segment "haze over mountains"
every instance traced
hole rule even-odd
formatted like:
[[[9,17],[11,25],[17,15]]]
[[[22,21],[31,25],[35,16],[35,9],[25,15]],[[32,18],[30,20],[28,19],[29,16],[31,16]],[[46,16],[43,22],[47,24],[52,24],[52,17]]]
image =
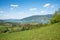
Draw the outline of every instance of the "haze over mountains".
[[[5,19],[2,21],[7,22],[19,22],[28,23],[33,22],[44,23],[48,23],[51,18],[52,18],[52,14],[47,14],[49,15],[35,15],[28,17],[21,19]]]

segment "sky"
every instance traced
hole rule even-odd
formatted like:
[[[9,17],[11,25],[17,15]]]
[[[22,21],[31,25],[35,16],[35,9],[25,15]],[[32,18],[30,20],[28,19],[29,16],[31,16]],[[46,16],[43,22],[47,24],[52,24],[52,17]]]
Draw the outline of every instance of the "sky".
[[[60,8],[60,0],[0,0],[0,19],[20,19],[34,15],[41,15],[54,14],[55,11],[59,8]]]

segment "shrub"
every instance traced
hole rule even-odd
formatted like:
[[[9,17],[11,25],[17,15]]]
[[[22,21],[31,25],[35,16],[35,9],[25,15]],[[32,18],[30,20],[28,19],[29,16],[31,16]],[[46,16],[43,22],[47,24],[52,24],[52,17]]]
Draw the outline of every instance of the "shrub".
[[[52,25],[53,23],[57,23],[60,22],[60,7],[59,10],[54,13],[56,14],[54,14],[52,19],[51,20]]]

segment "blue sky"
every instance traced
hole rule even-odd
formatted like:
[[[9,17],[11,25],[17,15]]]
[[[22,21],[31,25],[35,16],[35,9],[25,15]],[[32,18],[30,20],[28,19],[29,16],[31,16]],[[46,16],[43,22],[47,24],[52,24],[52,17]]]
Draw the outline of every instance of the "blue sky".
[[[55,11],[56,10],[59,8],[60,8],[60,0],[0,0],[0,19],[20,19],[34,15],[40,15],[53,14]]]

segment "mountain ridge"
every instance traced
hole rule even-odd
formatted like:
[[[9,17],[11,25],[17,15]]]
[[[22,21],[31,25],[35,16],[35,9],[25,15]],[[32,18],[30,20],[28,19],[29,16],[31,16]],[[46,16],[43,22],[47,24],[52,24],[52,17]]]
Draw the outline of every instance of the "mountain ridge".
[[[21,19],[6,19],[2,21],[9,22],[24,22],[26,23],[29,22],[27,23],[32,22],[40,22],[38,23],[42,22],[41,23],[45,20],[45,21],[49,21],[49,19],[51,19],[53,15],[51,14],[47,14],[49,15],[35,15],[31,16]]]

